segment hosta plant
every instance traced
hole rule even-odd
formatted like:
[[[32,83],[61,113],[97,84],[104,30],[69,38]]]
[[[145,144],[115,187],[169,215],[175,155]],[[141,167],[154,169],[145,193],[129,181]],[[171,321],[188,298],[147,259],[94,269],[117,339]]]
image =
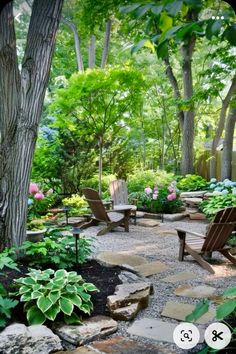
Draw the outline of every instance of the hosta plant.
[[[87,314],[90,314],[93,306],[89,292],[95,292],[99,290],[91,283],[84,282],[83,278],[74,271],[68,272],[62,269],[56,271],[49,269],[43,271],[34,269],[32,268],[27,277],[22,277],[14,281],[20,287],[14,295],[20,296],[20,301],[25,302],[24,306],[24,310],[27,314],[27,320],[30,325],[37,324],[42,324],[47,320],[54,321],[59,313],[64,315],[64,321],[68,324],[77,323],[81,323],[81,320],[77,313],[80,311]]]

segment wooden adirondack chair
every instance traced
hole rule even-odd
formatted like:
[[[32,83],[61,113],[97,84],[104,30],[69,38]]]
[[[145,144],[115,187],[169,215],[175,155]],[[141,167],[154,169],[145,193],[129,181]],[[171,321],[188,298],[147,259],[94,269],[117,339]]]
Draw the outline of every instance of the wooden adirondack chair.
[[[92,219],[87,223],[84,224],[79,228],[84,229],[91,226],[96,225],[100,222],[104,222],[108,225],[97,233],[98,236],[103,235],[113,229],[117,226],[123,226],[126,232],[129,232],[129,219],[131,208],[125,207],[117,212],[112,210],[106,210],[101,200],[97,191],[93,189],[89,188],[83,188],[82,191],[93,213]]]
[[[236,259],[230,252],[231,247],[226,245],[228,239],[236,227],[236,207],[228,207],[217,212],[212,222],[209,227],[205,236],[197,233],[182,229],[176,229],[178,234],[180,243],[179,254],[179,261],[183,261],[185,255],[191,255],[203,268],[207,270],[213,274],[215,273],[212,267],[203,257],[204,255],[210,257],[211,257],[212,252],[217,251],[224,255],[228,259],[234,264],[236,265]],[[186,237],[186,233],[193,236]]]
[[[132,205],[128,203],[128,190],[126,182],[123,180],[113,180],[115,181],[111,181],[109,185],[109,189],[114,210],[118,210],[122,207],[130,207],[131,209],[131,213],[134,217],[134,222],[136,226],[136,216],[137,206],[133,204]]]

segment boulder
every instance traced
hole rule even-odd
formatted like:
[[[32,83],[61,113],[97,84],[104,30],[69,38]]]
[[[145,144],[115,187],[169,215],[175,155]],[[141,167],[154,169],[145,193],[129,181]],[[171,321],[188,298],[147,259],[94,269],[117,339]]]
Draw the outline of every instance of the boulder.
[[[202,198],[196,198],[198,197],[194,198],[193,197],[191,198],[184,198],[182,199],[185,204],[192,206],[197,206],[202,202]]]
[[[9,354],[46,354],[57,351],[63,349],[59,337],[53,333],[50,329],[43,325],[33,325],[28,327],[23,324],[14,323],[3,330],[0,334],[0,353]]]
[[[97,340],[113,333],[117,330],[117,322],[111,318],[106,316],[95,316],[88,319],[84,320],[82,325],[76,325],[54,324],[54,330],[60,338],[76,346],[85,344],[90,342],[94,340]]]
[[[122,307],[112,311],[112,317],[117,320],[128,321],[134,319],[137,313],[139,312],[140,308],[139,303],[135,303],[128,305],[129,306]]]
[[[138,226],[149,227],[155,227],[160,225],[160,222],[157,221],[149,218],[142,218],[144,219],[137,220],[137,224]]]

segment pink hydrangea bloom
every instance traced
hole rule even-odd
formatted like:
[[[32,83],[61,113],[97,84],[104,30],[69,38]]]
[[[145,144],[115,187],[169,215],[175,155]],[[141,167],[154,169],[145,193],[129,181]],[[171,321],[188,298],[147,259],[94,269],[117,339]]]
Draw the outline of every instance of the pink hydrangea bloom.
[[[174,189],[172,185],[171,184],[168,188],[169,192],[174,192]]]
[[[38,192],[34,195],[34,198],[39,201],[40,199],[41,201],[44,197],[44,194],[40,191]]]
[[[167,198],[169,201],[176,199],[176,193],[172,193],[168,195]]]
[[[157,192],[156,194],[155,192],[152,197],[153,200],[157,200],[158,196]]]
[[[36,183],[32,183],[31,181],[29,188],[29,192],[30,194],[34,194],[38,192],[39,191],[38,187]]]
[[[148,193],[148,195],[152,193],[152,189],[150,187],[146,187],[144,190],[147,195]]]

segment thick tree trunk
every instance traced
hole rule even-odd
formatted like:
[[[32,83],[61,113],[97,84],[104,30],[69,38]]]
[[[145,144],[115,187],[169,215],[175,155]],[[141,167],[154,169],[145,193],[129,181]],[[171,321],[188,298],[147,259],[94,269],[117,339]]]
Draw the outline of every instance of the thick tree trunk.
[[[102,69],[105,68],[106,64],[107,64],[109,49],[110,37],[111,31],[111,27],[112,23],[111,19],[109,19],[106,24],[106,28],[104,42],[104,46],[102,55],[101,66]]]
[[[7,5],[0,15],[0,62],[0,89],[2,98],[0,111],[1,117],[1,145],[0,149],[1,159],[5,163],[1,165],[0,184],[0,247],[15,245],[19,246],[25,239],[28,193],[32,162],[40,117],[47,85],[55,41],[63,0],[34,0],[24,59],[20,79],[17,69],[17,63],[14,33],[13,15],[11,5]]]
[[[191,101],[193,94],[192,64],[191,66],[193,52],[195,45],[195,38],[191,38],[187,43],[183,44],[181,51],[183,64],[182,62],[183,81],[184,91],[184,100],[189,104],[188,110],[184,110],[184,121],[182,135],[182,150],[181,173],[184,175],[188,173],[194,173],[193,158],[193,154],[194,132],[194,110],[193,103]]]
[[[95,67],[95,48],[96,38],[93,34],[92,36],[91,34],[89,46],[88,59],[88,67],[92,69],[93,68]]]
[[[221,168],[221,179],[223,180],[227,178],[231,179],[232,177],[232,154],[233,148],[234,132],[236,121],[236,107],[231,107],[227,118],[225,132],[225,137],[223,145],[223,150]]]
[[[218,124],[217,125],[217,129],[215,133],[215,135],[213,139],[211,151],[210,170],[210,176],[211,178],[216,177],[216,153],[217,147],[223,132],[225,124],[225,120],[228,107],[231,99],[236,90],[236,75],[235,75],[231,83],[231,85],[223,101],[222,100],[222,105]]]
[[[81,50],[80,38],[78,34],[77,29],[74,23],[67,19],[63,17],[61,21],[63,23],[70,28],[72,32],[74,37],[75,47],[76,59],[77,63],[77,67],[78,71],[84,72],[84,68],[83,61],[82,57]]]

